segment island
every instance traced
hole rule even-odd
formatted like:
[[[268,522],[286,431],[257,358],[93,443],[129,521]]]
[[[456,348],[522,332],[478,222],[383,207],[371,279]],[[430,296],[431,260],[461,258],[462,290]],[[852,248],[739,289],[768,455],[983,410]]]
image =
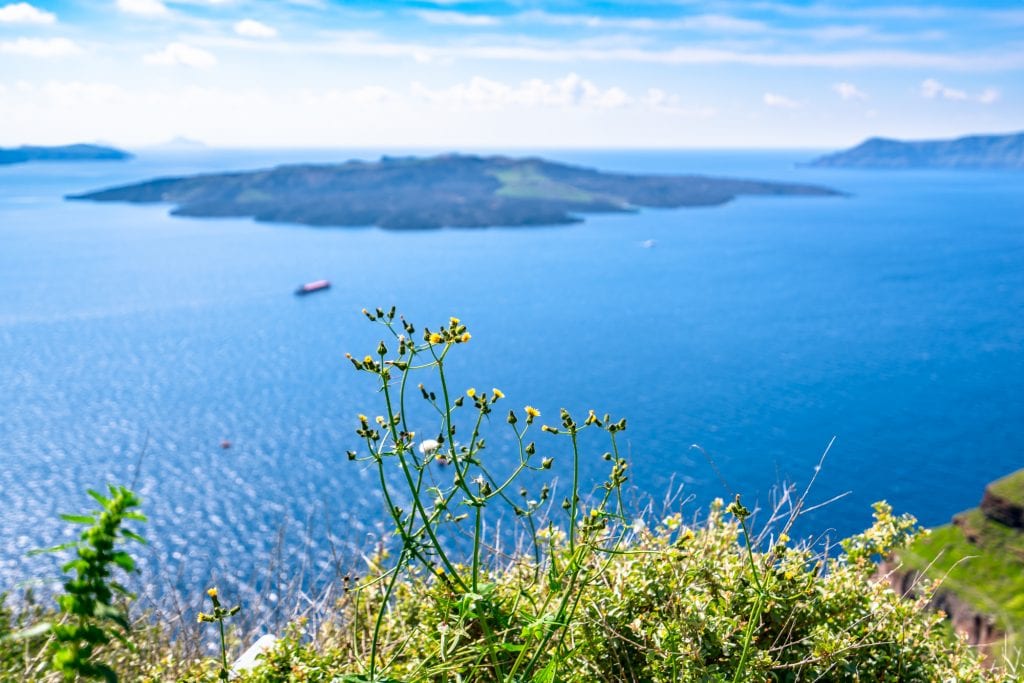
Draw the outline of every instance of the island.
[[[1005,135],[976,135],[947,140],[905,141],[877,137],[869,139],[850,149],[819,157],[806,165],[813,167],[832,168],[894,169],[1024,169],[1024,132]]]
[[[126,160],[132,158],[132,154],[115,148],[91,144],[74,144],[62,146],[22,146],[14,148],[0,148],[0,165],[6,165],[38,161],[49,162],[68,162]]]
[[[579,222],[580,214],[636,211],[638,207],[661,208],[717,206],[742,195],[836,196],[839,192],[819,186],[683,175],[679,176],[609,173],[533,158],[449,154],[427,158],[386,156],[375,162],[353,160],[338,164],[297,164],[262,170],[164,178],[71,196],[67,199],[112,202],[175,204],[174,215],[196,217],[250,217],[262,222],[305,224],[311,226],[375,226],[392,229],[552,225]]]

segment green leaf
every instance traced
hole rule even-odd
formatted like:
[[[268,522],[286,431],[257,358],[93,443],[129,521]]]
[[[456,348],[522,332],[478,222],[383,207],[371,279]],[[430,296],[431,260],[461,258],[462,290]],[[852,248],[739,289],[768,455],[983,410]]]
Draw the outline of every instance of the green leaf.
[[[33,639],[51,631],[53,626],[48,622],[40,622],[32,626],[12,633],[0,639],[0,642],[11,641],[20,641]]]
[[[124,537],[142,544],[147,544],[146,539],[134,532],[130,530],[126,529],[122,529],[121,532]]]
[[[95,499],[98,502],[105,508],[110,504],[110,500],[98,492],[92,489],[87,490],[88,495]]]
[[[115,564],[123,569],[127,572],[133,572],[135,569],[135,560],[126,552],[122,551],[114,552],[112,559]]]
[[[85,515],[63,514],[59,515],[60,519],[73,523],[90,525],[95,523],[96,521],[93,516]]]
[[[59,552],[77,547],[78,543],[75,541],[70,542],[47,548],[30,550],[27,554],[29,556],[33,556],[42,554]]]

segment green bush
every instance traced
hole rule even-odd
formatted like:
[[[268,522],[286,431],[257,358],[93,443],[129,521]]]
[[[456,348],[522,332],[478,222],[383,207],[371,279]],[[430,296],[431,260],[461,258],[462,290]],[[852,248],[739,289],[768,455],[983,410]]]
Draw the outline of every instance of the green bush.
[[[580,423],[564,409],[555,425],[540,425],[540,412],[527,405],[494,419],[503,391],[453,391],[445,371],[448,355],[472,337],[458,318],[414,341],[415,327],[391,311],[375,310],[366,317],[383,324],[389,336],[372,354],[350,360],[373,380],[383,405],[376,417],[357,416],[356,432],[363,444],[348,459],[375,469],[394,535],[369,554],[367,576],[344,580],[345,591],[317,633],[306,634],[299,619],[254,669],[233,674],[240,683],[406,681],[638,682],[713,681],[1020,681],[1017,672],[992,669],[934,613],[925,610],[928,594],[906,600],[874,577],[878,561],[914,539],[919,530],[914,519],[877,502],[871,528],[826,550],[792,542],[787,533],[800,508],[773,534],[752,535],[749,511],[739,502],[712,502],[703,521],[687,523],[678,511],[657,518],[629,510],[622,502],[628,469],[615,440],[628,424],[590,411]],[[62,599],[61,608],[70,614],[90,600],[83,626],[110,621],[118,627],[97,640],[50,637],[55,656],[70,647],[76,662],[105,662],[125,680],[211,683],[228,677],[227,645],[240,635],[225,633],[223,620],[238,608],[224,608],[211,588],[214,613],[199,613],[199,622],[219,622],[222,648],[218,658],[187,656],[162,623],[125,637],[123,614],[110,611],[110,598],[90,578],[74,603]],[[8,679],[38,680],[38,661],[22,640],[0,639],[0,662]],[[524,542],[515,554],[499,556],[490,551],[497,520],[515,520]],[[492,424],[511,433],[519,454],[510,458],[489,458],[484,437]],[[591,486],[580,475],[583,457],[604,458],[607,477]],[[569,477],[564,498],[557,500],[551,474],[555,457]],[[131,568],[130,560],[105,542],[102,564]],[[0,636],[20,628],[25,618],[0,610]],[[608,438],[609,451],[590,455],[587,431]],[[80,554],[67,568],[90,574],[90,557]],[[539,424],[545,440],[539,445],[530,434]],[[52,661],[60,671],[71,660],[62,655]],[[117,537],[117,527],[108,525],[107,541]],[[71,520],[101,524],[103,517]],[[92,546],[84,535],[78,551]],[[79,668],[81,674],[108,672]]]

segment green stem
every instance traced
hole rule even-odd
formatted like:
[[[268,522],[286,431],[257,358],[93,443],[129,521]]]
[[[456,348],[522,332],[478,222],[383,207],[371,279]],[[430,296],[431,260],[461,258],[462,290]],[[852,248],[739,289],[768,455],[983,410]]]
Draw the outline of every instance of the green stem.
[[[575,426],[571,426],[570,429],[573,451],[573,470],[571,504],[569,531],[569,543],[570,555],[575,551],[575,531],[578,509],[579,471],[579,456],[577,430]]]
[[[400,573],[399,569],[396,568],[385,590],[375,623],[373,635],[371,642],[370,667],[369,677],[371,681],[376,680],[376,664],[379,641],[379,635],[384,615],[386,611],[389,598]],[[398,567],[401,568],[405,555],[404,548],[399,557]]]
[[[223,680],[228,680],[229,676],[226,649],[224,623],[223,616],[218,621],[220,633],[220,639],[222,662],[222,668],[219,677]]]

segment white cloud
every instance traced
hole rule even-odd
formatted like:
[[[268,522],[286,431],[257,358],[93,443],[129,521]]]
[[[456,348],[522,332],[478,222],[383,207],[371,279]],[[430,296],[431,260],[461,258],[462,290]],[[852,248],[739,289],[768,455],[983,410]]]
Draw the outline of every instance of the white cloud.
[[[1001,98],[1001,94],[999,90],[994,88],[985,88],[977,98],[977,101],[983,104],[991,104],[996,102]]]
[[[16,40],[0,42],[0,54],[8,54],[40,58],[53,58],[73,56],[81,53],[82,49],[72,40],[65,38],[38,39],[28,38],[20,38]]]
[[[844,100],[864,100],[868,99],[868,95],[854,84],[847,82],[841,82],[833,84],[832,89]]]
[[[117,0],[117,5],[118,9],[125,13],[136,14],[144,16],[162,16],[169,13],[168,9],[161,0]]]
[[[531,107],[577,107],[593,109],[613,109],[629,105],[633,100],[623,89],[614,86],[604,89],[574,73],[570,73],[564,78],[552,81],[533,79],[512,85],[480,77],[474,77],[468,82],[441,89],[431,89],[418,83],[413,84],[412,91],[415,98],[454,109],[493,110],[512,106]]]
[[[967,95],[965,91],[948,87],[936,79],[930,78],[922,82],[920,88],[920,92],[922,96],[928,99],[933,99],[940,98],[950,100],[960,101],[968,99]]]
[[[621,29],[635,31],[654,31],[695,30],[740,33],[761,33],[769,28],[762,22],[718,14],[708,14],[670,19],[659,19],[644,17],[620,18],[581,14],[553,13],[540,10],[530,10],[514,16],[517,21],[557,26],[575,26],[587,28]]]
[[[416,13],[419,18],[426,22],[437,25],[467,26],[472,27],[495,26],[501,22],[494,16],[474,14],[452,11],[422,10]]]
[[[704,106],[686,106],[679,95],[670,93],[660,88],[650,88],[640,102],[650,109],[658,112],[695,118],[709,118],[717,115],[717,110],[712,107]]]
[[[251,19],[245,19],[238,22],[234,25],[234,31],[239,35],[255,38],[275,38],[278,34],[276,29],[261,22]]]
[[[920,94],[926,99],[942,99],[961,102],[966,101],[972,101],[987,105],[997,102],[1001,97],[1001,93],[998,89],[990,87],[986,88],[977,95],[971,95],[965,90],[950,87],[933,78],[928,78],[920,84]]]
[[[148,64],[166,66],[182,65],[197,68],[208,68],[214,66],[217,62],[216,57],[208,51],[180,42],[174,42],[169,44],[161,51],[145,55],[143,59]]]
[[[422,62],[477,61],[485,60],[573,64],[589,62],[683,65],[743,65],[780,68],[860,68],[864,67],[905,68],[932,68],[956,71],[982,71],[1024,68],[1024,52],[998,51],[963,53],[908,50],[861,50],[774,52],[713,46],[683,45],[677,47],[657,48],[622,43],[620,36],[574,41],[547,39],[507,38],[484,42],[464,43],[396,40],[363,31],[325,32],[331,38],[325,42],[275,43],[273,49],[281,53],[300,54],[329,54],[367,57],[415,59]]]
[[[19,2],[0,7],[0,23],[39,24],[52,24],[56,22],[56,15],[51,12],[41,10],[25,2]]]
[[[770,107],[793,109],[801,106],[800,103],[785,96],[777,93],[765,92],[762,98],[763,103]]]

